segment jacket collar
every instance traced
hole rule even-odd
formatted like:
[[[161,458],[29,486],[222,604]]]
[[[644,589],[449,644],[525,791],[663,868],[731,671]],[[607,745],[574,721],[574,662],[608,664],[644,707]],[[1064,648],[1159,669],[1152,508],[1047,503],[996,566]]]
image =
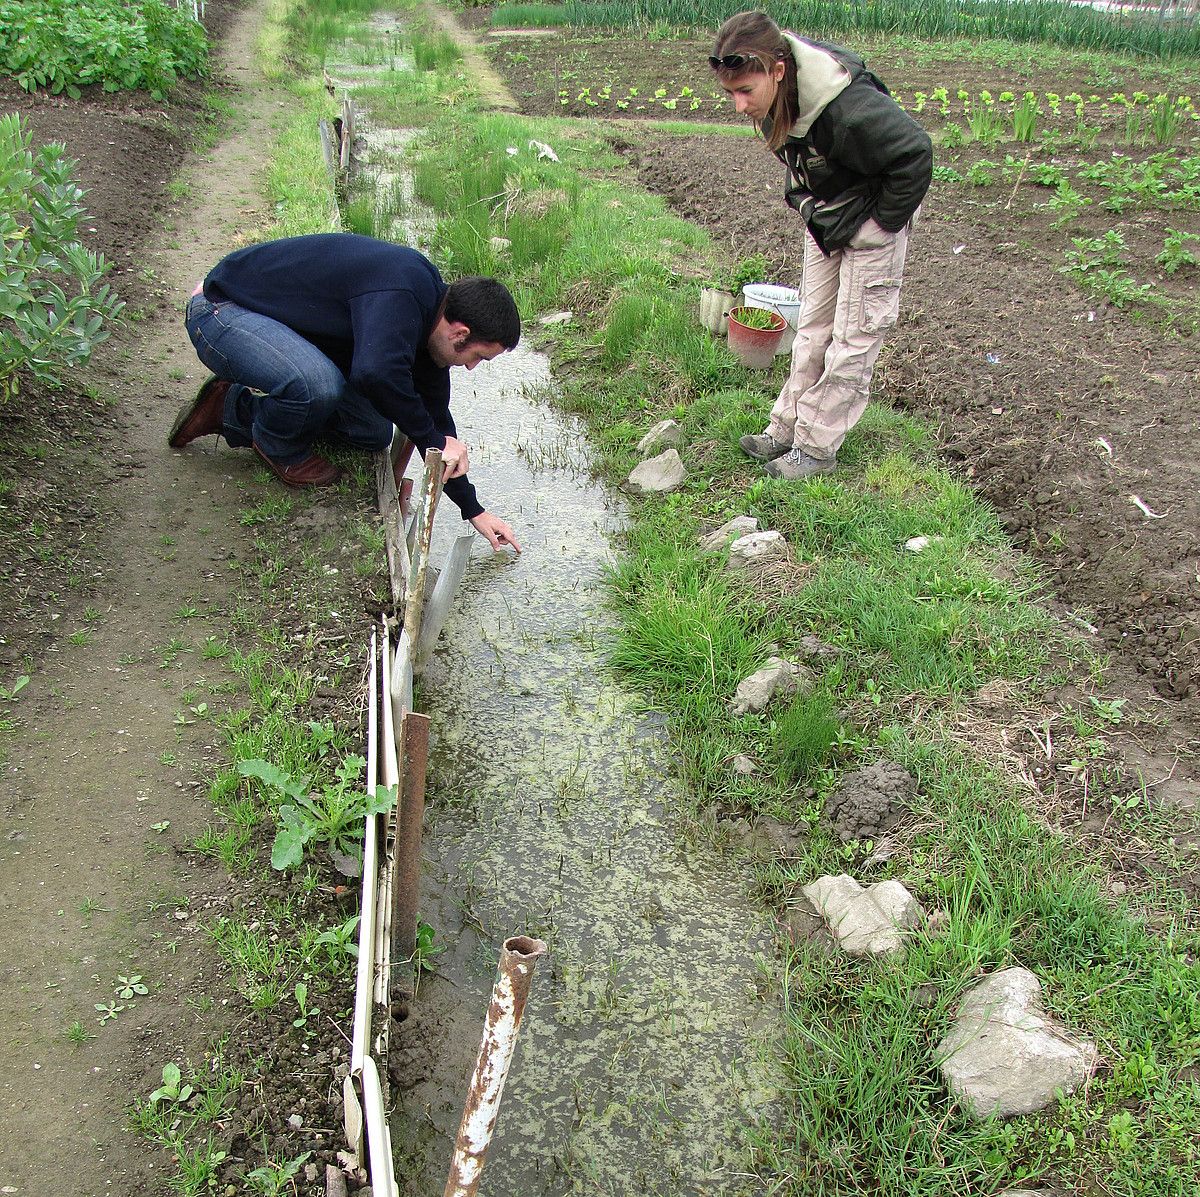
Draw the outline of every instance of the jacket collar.
[[[798,98],[798,114],[789,136],[803,138],[826,106],[853,82],[853,75],[835,56],[785,29],[784,35],[790,47],[796,66]]]

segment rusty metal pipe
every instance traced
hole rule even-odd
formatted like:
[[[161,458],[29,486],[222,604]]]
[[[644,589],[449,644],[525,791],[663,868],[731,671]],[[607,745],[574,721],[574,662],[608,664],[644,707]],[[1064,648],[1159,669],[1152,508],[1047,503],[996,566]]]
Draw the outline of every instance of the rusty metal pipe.
[[[408,710],[403,715],[399,740],[402,752],[402,784],[393,845],[392,874],[392,958],[397,961],[414,958],[415,954],[426,774],[428,760],[430,717]],[[399,998],[400,977],[410,978],[411,974],[394,970],[392,978],[393,998]]]
[[[494,1131],[503,1090],[537,959],[548,950],[545,941],[517,935],[504,941],[479,1053],[465,1104],[443,1197],[473,1197],[478,1187],[487,1151]]]

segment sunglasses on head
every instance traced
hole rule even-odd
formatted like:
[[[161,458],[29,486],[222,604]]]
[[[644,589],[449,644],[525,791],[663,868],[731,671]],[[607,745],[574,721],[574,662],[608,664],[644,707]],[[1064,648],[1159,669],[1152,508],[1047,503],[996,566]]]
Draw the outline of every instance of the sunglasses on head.
[[[733,53],[720,56],[710,55],[708,60],[712,69],[721,69],[738,70],[750,63],[758,61],[757,56]]]

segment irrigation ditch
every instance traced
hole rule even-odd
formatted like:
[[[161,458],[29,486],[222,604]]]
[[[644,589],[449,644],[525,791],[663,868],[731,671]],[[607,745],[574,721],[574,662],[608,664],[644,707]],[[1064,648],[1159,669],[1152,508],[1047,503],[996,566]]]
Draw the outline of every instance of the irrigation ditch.
[[[409,992],[401,983],[404,1021],[356,1039],[350,1074],[369,1117],[355,1151],[379,1192],[394,1183],[378,1158],[389,1142],[407,1192],[439,1189],[460,1123],[460,1109],[499,944],[517,929],[547,955],[530,997],[504,1112],[489,1152],[486,1187],[532,1194],[601,1190],[751,1192],[741,1181],[737,1126],[764,1114],[772,1093],[760,1042],[776,1017],[758,990],[755,959],[770,950],[770,931],[748,894],[748,876],[711,847],[681,844],[675,827],[666,742],[661,726],[604,669],[610,619],[603,576],[614,560],[614,538],[627,523],[620,499],[593,478],[583,427],[545,405],[552,382],[547,358],[523,347],[455,384],[455,415],[487,484],[489,504],[520,522],[527,548],[520,560],[476,560],[451,611],[452,597],[473,540],[432,525],[429,498],[417,503],[411,526],[412,561],[389,533],[390,572],[408,583],[401,636],[391,668],[391,718],[377,750],[382,754],[413,704],[429,715],[431,815],[422,850],[419,811],[415,823],[424,876],[419,898],[394,893],[404,871],[365,865],[362,907],[382,913],[360,927],[359,991],[374,984],[377,1009],[395,959],[414,958],[415,911],[437,931],[436,967]],[[387,17],[374,17],[368,43],[347,43],[326,60],[325,75],[345,97],[335,135],[325,135],[326,160],[347,203],[374,207],[377,236],[398,233],[417,245],[434,220],[417,205],[405,156],[415,131],[387,127],[355,96],[412,63],[394,55],[372,66],[369,47],[395,41]],[[384,528],[402,526],[388,469],[378,470]],[[422,613],[415,607],[427,562],[447,563]],[[398,761],[377,776],[401,784],[401,808],[412,785],[401,746]],[[365,1135],[389,1091],[394,1107],[386,1137]],[[398,851],[400,834],[368,823],[367,836]],[[351,1131],[362,1116],[348,1086],[345,1107]],[[470,1193],[457,1163],[445,1191]],[[386,912],[401,904],[413,926],[390,923]],[[366,1061],[366,1040],[380,1049],[377,1071]],[[423,656],[417,704],[410,671]],[[413,496],[429,492],[424,474]]]

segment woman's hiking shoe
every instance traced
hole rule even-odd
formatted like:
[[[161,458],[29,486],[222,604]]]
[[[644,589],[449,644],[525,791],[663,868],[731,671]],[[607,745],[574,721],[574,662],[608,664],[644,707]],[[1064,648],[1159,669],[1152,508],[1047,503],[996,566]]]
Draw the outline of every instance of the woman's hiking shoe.
[[[211,376],[200,388],[195,398],[180,409],[170,429],[167,443],[173,448],[182,448],[200,437],[222,433],[226,395],[231,382]]]
[[[764,471],[771,476],[792,480],[797,480],[831,472],[836,469],[836,458],[822,459],[815,458],[797,449],[792,449],[777,459],[767,462],[764,466]]]
[[[316,454],[311,455],[300,462],[284,466],[272,460],[255,443],[254,448],[257,455],[280,480],[293,487],[318,486],[334,485],[341,478],[341,470],[326,459]]]
[[[753,434],[742,436],[739,441],[740,446],[749,456],[758,460],[769,461],[784,455],[792,448],[791,444],[776,440],[769,432],[759,434]]]

